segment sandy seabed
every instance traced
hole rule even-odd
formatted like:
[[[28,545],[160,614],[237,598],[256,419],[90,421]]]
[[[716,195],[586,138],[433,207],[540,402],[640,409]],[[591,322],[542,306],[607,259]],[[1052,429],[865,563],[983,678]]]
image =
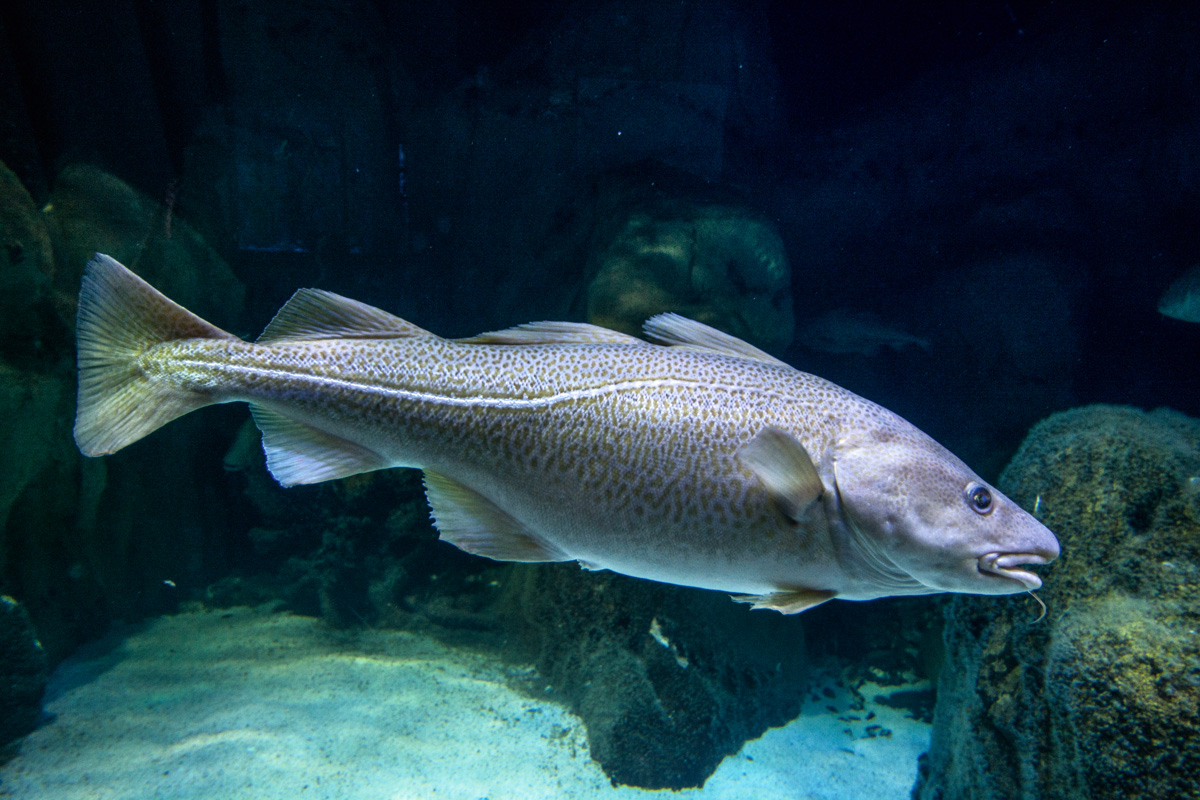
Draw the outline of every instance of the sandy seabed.
[[[531,800],[603,796],[615,800],[651,796],[646,790],[613,786],[589,756],[583,723],[562,706],[515,690],[531,673],[446,645],[426,636],[392,631],[333,632],[317,620],[251,608],[166,616],[88,647],[62,664],[52,677],[45,709],[55,717],[21,742],[18,755],[0,768],[0,797],[54,800],[175,798],[232,799],[427,800]],[[928,748],[930,728],[896,709],[870,703],[855,715],[876,714],[870,722],[844,720],[851,698],[838,689],[807,704],[800,718],[749,743],[724,761],[702,789],[673,793],[689,800],[907,798],[916,776],[918,756]]]

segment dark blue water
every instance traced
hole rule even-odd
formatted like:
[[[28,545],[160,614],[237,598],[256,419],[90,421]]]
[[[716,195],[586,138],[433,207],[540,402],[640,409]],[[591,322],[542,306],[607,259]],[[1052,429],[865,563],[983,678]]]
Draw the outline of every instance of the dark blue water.
[[[592,752],[620,782],[677,788],[697,784],[728,751],[798,712],[803,675],[775,671],[766,653],[779,636],[807,639],[805,653],[935,681],[944,662],[964,669],[966,610],[935,599],[839,605],[749,631],[728,619],[681,634],[715,666],[680,683],[659,676],[644,635],[650,622],[688,600],[549,577],[555,609],[493,597],[481,587],[510,580],[509,567],[467,556],[435,540],[418,481],[406,472],[284,491],[271,482],[243,408],[208,409],[103,462],[82,460],[74,446],[74,307],[84,263],[96,250],[111,253],[179,302],[234,333],[252,339],[297,287],[320,287],[384,308],[443,336],[464,336],[539,319],[587,321],[636,333],[645,317],[668,310],[696,317],[900,413],[995,482],[1036,423],[1055,413],[1099,403],[1200,416],[1200,324],[1160,315],[1157,301],[1170,284],[1200,260],[1200,32],[1194,12],[1175,4],[718,2],[210,2],[192,3],[7,4],[0,11],[0,212],[0,442],[0,590],[24,606],[46,655],[7,658],[30,681],[120,621],[132,622],[200,603],[213,607],[271,602],[334,625],[433,630],[450,641],[504,653],[560,676],[594,653],[597,676],[634,669],[666,712],[610,735],[631,745]],[[1195,564],[1175,547],[1195,525],[1196,454],[1187,426],[1097,422],[1110,445],[1064,443],[1057,473],[1051,455],[1008,476],[1025,506],[1086,485],[1110,516],[1148,564],[1171,563],[1189,587]],[[1041,797],[1085,796],[1099,772],[1037,772],[1032,749],[1012,784]],[[1115,584],[1122,598],[1161,602],[1175,592],[1144,576]],[[1062,573],[1060,608],[1100,601]],[[1169,627],[1195,610],[1182,598],[1148,616]],[[1181,750],[1166,772],[1191,776],[1195,755]],[[597,591],[621,601],[594,614],[582,599]],[[577,709],[589,702],[580,687],[557,698]],[[979,652],[1023,635],[1004,627]],[[1160,750],[1180,731],[1144,734]],[[1050,658],[1048,646],[1021,651],[1023,659]],[[20,627],[12,653],[32,653]],[[1135,764],[1161,763],[1131,745]]]

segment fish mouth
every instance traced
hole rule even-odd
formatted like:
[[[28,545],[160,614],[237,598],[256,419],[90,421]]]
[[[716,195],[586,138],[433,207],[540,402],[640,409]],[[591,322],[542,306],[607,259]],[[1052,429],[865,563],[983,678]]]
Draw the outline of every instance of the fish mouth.
[[[1034,565],[1048,563],[1054,559],[1043,554],[1027,553],[992,553],[980,556],[977,562],[980,573],[989,574],[1019,582],[1026,591],[1032,591],[1040,588],[1042,584],[1041,580],[1035,573],[1017,567],[1025,565]]]

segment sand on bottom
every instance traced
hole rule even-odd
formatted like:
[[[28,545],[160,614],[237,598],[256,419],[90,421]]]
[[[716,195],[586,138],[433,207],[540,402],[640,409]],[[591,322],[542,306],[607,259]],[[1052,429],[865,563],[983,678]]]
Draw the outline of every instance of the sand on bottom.
[[[316,620],[256,608],[168,616],[89,646],[62,664],[52,677],[45,709],[55,717],[21,742],[18,755],[0,768],[0,797],[55,800],[168,798],[384,800],[447,798],[454,800],[530,800],[600,796],[623,800],[649,794],[633,787],[614,788],[588,753],[584,725],[562,706],[512,689],[532,673],[442,644],[428,636],[392,631],[335,632]],[[853,698],[831,683],[824,692],[819,686],[797,720],[746,744],[740,753],[725,760],[703,788],[676,793],[683,798],[712,799],[907,798],[916,775],[918,756],[929,747],[929,726],[883,704],[848,711]],[[859,698],[875,696],[870,686],[859,688]]]

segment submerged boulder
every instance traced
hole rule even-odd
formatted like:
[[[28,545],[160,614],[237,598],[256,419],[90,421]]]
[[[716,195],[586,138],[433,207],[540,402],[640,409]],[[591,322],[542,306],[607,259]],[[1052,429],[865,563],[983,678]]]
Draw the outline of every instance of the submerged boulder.
[[[550,240],[547,259],[564,271],[573,263],[586,263],[586,282],[571,311],[589,322],[639,336],[645,319],[669,310],[716,327],[765,349],[780,353],[790,344],[794,325],[790,266],[784,245],[773,223],[726,188],[660,164],[645,162],[599,175],[582,197],[559,215],[563,221]]]
[[[1063,546],[1060,560],[1043,571],[1047,616],[1038,623],[1027,603],[996,604],[993,598],[956,597],[948,604],[945,659],[940,679],[931,750],[913,795],[922,800],[1177,797],[1192,796],[1200,775],[1200,639],[1196,635],[1200,569],[1200,422],[1167,409],[1146,413],[1128,407],[1092,406],[1054,415],[1035,426],[999,482],[1002,489],[1056,532]]]
[[[47,659],[28,615],[22,606],[10,596],[0,596],[0,746],[32,731],[41,713],[41,704],[48,676]]]
[[[719,593],[638,580],[607,572],[585,573],[573,564],[517,567],[509,577],[511,613],[505,615],[521,628],[545,685],[533,687],[567,702],[586,724],[590,753],[614,783],[650,788],[679,790],[702,785],[726,756],[736,753],[746,741],[797,717],[806,687],[807,662],[800,620],[776,614],[754,613]]]
[[[75,165],[60,171],[50,203],[40,210],[12,175],[0,168],[0,340],[0,584],[20,598],[37,626],[48,659],[55,664],[80,643],[101,634],[111,618],[133,619],[172,609],[185,593],[223,567],[235,513],[220,499],[224,477],[219,468],[222,416],[217,412],[182,421],[155,435],[158,442],[102,460],[80,458],[71,435],[76,394],[72,321],[83,266],[97,250],[114,255],[187,307],[225,327],[238,323],[245,290],[224,261],[167,205],[160,204],[113,175],[95,167]]]
[[[76,164],[65,167],[57,176],[47,216],[59,267],[56,282],[72,295],[77,291],[84,266],[97,250],[116,258],[182,306],[219,326],[228,327],[240,321],[246,289],[225,262],[191,226],[177,214],[171,202],[160,203],[110,173],[93,166]]]
[[[53,292],[55,263],[49,235],[42,212],[35,205],[32,197],[13,172],[0,162],[0,358],[10,363],[41,368],[65,352],[70,304]]]

